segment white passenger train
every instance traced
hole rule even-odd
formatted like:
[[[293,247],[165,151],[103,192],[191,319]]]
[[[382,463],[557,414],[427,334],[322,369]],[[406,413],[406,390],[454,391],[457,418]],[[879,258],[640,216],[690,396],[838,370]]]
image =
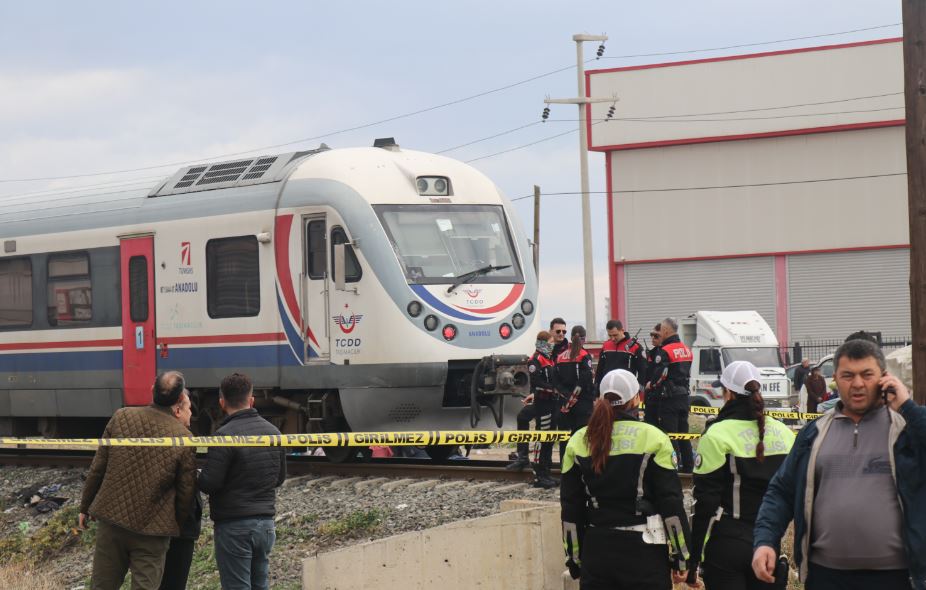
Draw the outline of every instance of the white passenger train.
[[[76,198],[8,199],[0,203],[0,433],[66,433],[108,416],[120,406],[150,403],[150,386],[157,371],[181,370],[197,404],[196,425],[205,432],[215,423],[217,386],[223,376],[236,370],[254,379],[259,409],[286,431],[352,431],[470,428],[473,394],[482,401],[504,399],[489,394],[525,391],[522,355],[532,352],[536,321],[537,282],[527,240],[508,201],[491,181],[472,167],[445,157],[401,149],[389,140],[380,147],[318,150],[185,167],[149,191],[93,194]]]

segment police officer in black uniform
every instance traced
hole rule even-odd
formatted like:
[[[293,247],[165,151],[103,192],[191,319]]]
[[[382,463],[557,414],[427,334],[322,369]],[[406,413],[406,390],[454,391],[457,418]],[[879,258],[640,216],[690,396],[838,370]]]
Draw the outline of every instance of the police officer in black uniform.
[[[577,325],[572,328],[570,344],[555,360],[555,384],[560,397],[560,409],[557,427],[561,430],[569,430],[572,434],[588,423],[597,394],[594,384],[594,376],[592,368],[592,355],[584,347],[587,332],[583,326]],[[563,441],[560,445],[560,457],[562,458],[567,444]]]
[[[553,340],[550,332],[542,331],[537,336],[535,352],[531,358],[528,365],[530,375],[531,395],[525,399],[525,405],[517,414],[517,426],[519,430],[528,430],[531,420],[536,420],[537,430],[553,430],[558,413],[557,396],[553,380],[554,363],[552,358]],[[557,486],[557,482],[552,478],[551,471],[553,442],[541,443],[538,461],[534,468],[536,478],[533,486],[548,489]],[[505,468],[520,471],[530,465],[528,442],[517,444],[517,459]]]
[[[645,400],[644,421],[655,426],[659,427],[659,397],[654,393],[651,395],[645,395]],[[650,333],[650,339],[651,347],[646,353],[647,369],[646,374],[643,379],[643,385],[645,385],[654,360],[654,353],[659,347],[661,337],[660,334],[661,324],[657,323],[654,328]]]
[[[607,322],[606,326],[608,340],[603,343],[595,374],[595,385],[598,386],[605,375],[612,370],[619,369],[628,370],[636,375],[641,383],[645,382],[647,362],[642,347],[637,340],[626,333],[621,321],[612,319]]]
[[[553,348],[551,358],[555,361],[562,352],[569,347],[570,341],[566,336],[568,331],[567,330],[566,321],[559,317],[557,317],[550,321],[550,332],[553,338]]]
[[[658,412],[659,426],[665,433],[688,433],[689,397],[689,378],[693,355],[691,351],[680,339],[677,333],[679,323],[673,318],[665,318],[660,325],[660,345],[651,352],[652,360],[646,386],[646,398],[658,397]],[[691,473],[694,467],[694,462],[691,442],[687,440],[672,441],[679,456],[680,472]]]
[[[575,433],[569,441],[562,463],[561,500],[564,542],[569,570],[573,578],[580,578],[581,590],[670,590],[672,583],[670,569],[676,572],[676,581],[681,581],[681,573],[687,569],[689,528],[680,482],[675,470],[674,453],[669,438],[653,426],[638,421],[636,410],[639,404],[639,383],[635,375],[623,370],[615,370],[604,376],[589,424]]]

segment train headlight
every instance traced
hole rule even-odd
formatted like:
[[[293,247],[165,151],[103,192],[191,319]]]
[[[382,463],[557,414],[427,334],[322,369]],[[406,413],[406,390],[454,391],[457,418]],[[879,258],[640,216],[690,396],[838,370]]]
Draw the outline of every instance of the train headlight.
[[[434,315],[427,315],[424,320],[424,325],[427,330],[432,332],[438,328],[439,322],[438,318]]]
[[[407,307],[407,311],[410,316],[414,318],[418,317],[421,313],[423,308],[421,303],[417,301],[411,301]]]
[[[506,323],[503,323],[499,328],[499,334],[501,338],[506,340],[510,338],[512,334],[512,326]]]
[[[442,334],[446,341],[451,341],[456,337],[457,333],[457,328],[450,324],[443,327]]]
[[[440,176],[423,176],[417,178],[416,185],[419,195],[426,196],[449,196],[449,191],[450,187],[449,178]]]
[[[525,324],[525,320],[524,316],[519,313],[515,313],[512,317],[511,323],[515,329],[519,330],[523,328]]]
[[[521,310],[524,315],[531,315],[534,311],[534,304],[529,300],[526,299],[521,302]]]

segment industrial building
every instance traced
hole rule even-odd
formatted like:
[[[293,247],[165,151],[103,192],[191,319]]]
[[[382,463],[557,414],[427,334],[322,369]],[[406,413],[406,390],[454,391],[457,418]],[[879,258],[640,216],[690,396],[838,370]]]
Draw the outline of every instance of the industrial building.
[[[605,153],[607,179],[610,297],[613,316],[624,319],[633,331],[642,326],[645,331],[666,314],[683,317],[697,310],[757,309],[774,329],[781,344],[842,337],[859,329],[881,332],[885,339],[910,337],[909,258],[902,40],[885,40],[588,71],[586,89],[590,97],[616,96],[615,115],[608,120],[609,103],[590,105],[587,124],[590,149]]]

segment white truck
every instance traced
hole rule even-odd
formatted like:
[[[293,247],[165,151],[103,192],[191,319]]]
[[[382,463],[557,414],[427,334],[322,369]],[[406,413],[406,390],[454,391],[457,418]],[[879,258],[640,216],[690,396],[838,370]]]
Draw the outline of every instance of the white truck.
[[[791,383],[782,364],[778,340],[771,328],[757,311],[699,311],[691,316],[680,320],[679,333],[681,339],[693,352],[690,383],[691,405],[719,407],[723,405],[721,388],[714,388],[712,384],[720,375],[726,365],[737,360],[745,360],[754,364],[759,370],[762,377],[761,390],[767,408],[792,408],[798,397],[792,393]]]

